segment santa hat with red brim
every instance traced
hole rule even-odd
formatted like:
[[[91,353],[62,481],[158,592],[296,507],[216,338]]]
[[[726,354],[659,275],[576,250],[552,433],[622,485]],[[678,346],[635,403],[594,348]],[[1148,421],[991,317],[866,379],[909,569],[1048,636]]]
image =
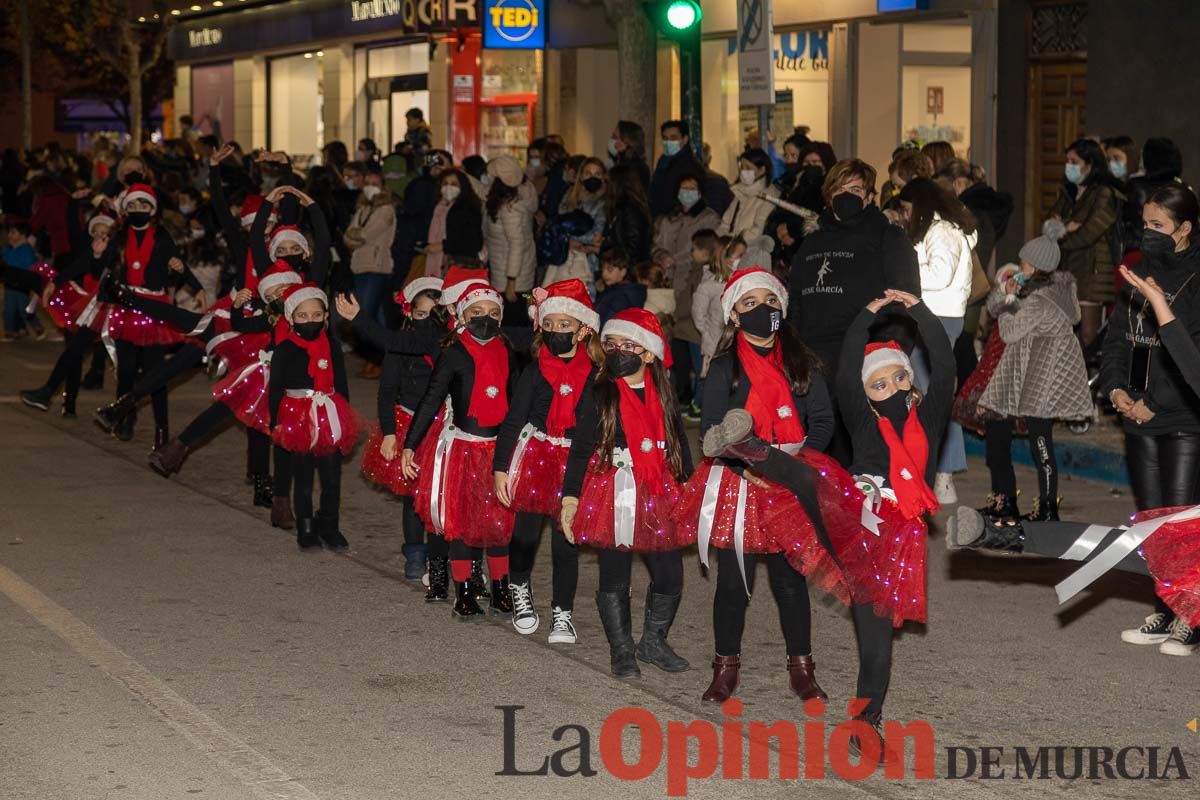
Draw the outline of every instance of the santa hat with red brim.
[[[467,287],[475,283],[488,283],[488,272],[484,269],[471,269],[452,265],[447,271],[444,277],[440,302],[444,305],[454,307]]]
[[[299,284],[303,282],[303,278],[286,262],[279,260],[259,279],[257,289],[264,302],[268,291],[276,287]]]
[[[300,246],[306,256],[311,257],[311,247],[307,239],[296,226],[286,225],[277,227],[270,238],[269,247],[269,256],[274,261],[277,257],[277,249],[283,242],[292,242]]]
[[[290,324],[294,313],[300,304],[309,300],[319,300],[325,308],[328,308],[328,300],[323,290],[311,283],[291,285],[284,293],[284,315]]]
[[[142,200],[149,203],[153,210],[157,210],[157,199],[155,191],[149,185],[138,183],[132,185],[120,198],[119,203],[119,207],[122,214],[126,213],[126,207],[132,200]]]
[[[911,362],[908,356],[896,341],[870,343],[866,346],[861,374],[862,381],[865,386],[873,374],[884,367],[897,366],[904,368],[911,377],[913,373]]]
[[[413,302],[423,292],[441,292],[443,287],[443,280],[439,278],[426,276],[415,279],[405,286],[402,290],[395,293],[393,297],[396,304],[400,306],[406,314],[410,313]]]
[[[721,302],[725,321],[729,321],[737,301],[748,292],[758,289],[767,289],[778,297],[785,319],[787,314],[788,294],[782,282],[772,273],[760,267],[755,266],[739,270],[733,273],[725,285],[721,298]]]
[[[601,334],[602,338],[611,335],[620,336],[630,340],[643,347],[661,360],[665,368],[671,368],[672,358],[661,327],[656,315],[642,308],[629,308],[620,312],[604,324]]]
[[[503,308],[503,298],[490,284],[478,282],[468,285],[462,292],[455,308],[460,319],[468,308],[478,302],[492,301]]]
[[[94,236],[94,229],[96,226],[103,225],[113,226],[117,222],[111,217],[106,214],[100,213],[92,217],[87,224],[87,233]]]
[[[255,194],[247,194],[244,198],[240,211],[240,221],[242,226],[247,227],[252,224],[256,215],[264,201],[264,196]]]
[[[556,282],[544,288],[533,288],[534,304],[530,306],[529,312],[536,326],[540,327],[545,316],[549,314],[561,314],[572,317],[594,331],[598,331],[600,327],[599,316],[595,309],[585,286],[578,278]]]

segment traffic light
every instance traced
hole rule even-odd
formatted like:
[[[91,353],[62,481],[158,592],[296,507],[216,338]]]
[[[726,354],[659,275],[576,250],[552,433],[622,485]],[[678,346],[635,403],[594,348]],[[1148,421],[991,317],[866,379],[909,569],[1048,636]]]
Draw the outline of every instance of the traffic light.
[[[698,0],[651,0],[644,3],[644,8],[659,33],[677,46],[679,63],[681,117],[689,125],[691,146],[699,157],[703,141],[701,127],[701,27],[702,11]]]
[[[685,36],[695,35],[699,33],[702,11],[699,3],[694,0],[656,0],[645,3],[645,9],[650,15],[660,33],[667,38],[675,39]]]

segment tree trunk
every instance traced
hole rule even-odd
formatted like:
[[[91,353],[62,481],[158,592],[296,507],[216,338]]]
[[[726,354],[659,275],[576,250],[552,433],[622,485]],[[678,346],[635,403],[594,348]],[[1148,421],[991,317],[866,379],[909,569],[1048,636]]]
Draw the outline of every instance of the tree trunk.
[[[126,44],[126,55],[128,60],[127,77],[129,88],[129,101],[128,112],[129,116],[130,144],[127,155],[133,155],[141,152],[143,119],[142,104],[142,74],[140,42],[133,32],[131,23],[123,22],[123,37]]]
[[[651,137],[656,129],[657,47],[656,32],[640,0],[605,0],[606,12],[617,33],[619,69],[619,89],[618,118],[637,122]]]
[[[22,139],[22,148],[27,151],[32,150],[33,144],[32,87],[31,76],[32,46],[33,30],[31,25],[29,4],[31,0],[19,0],[20,53],[21,65]]]

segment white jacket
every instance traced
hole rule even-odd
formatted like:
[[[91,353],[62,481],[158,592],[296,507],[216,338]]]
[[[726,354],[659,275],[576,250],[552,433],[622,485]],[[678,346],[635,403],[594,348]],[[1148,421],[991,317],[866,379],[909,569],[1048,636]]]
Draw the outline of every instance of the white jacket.
[[[721,298],[725,282],[718,279],[714,273],[705,267],[701,281],[694,291],[692,299],[692,320],[701,334],[701,353],[708,360],[714,355],[725,327]]]
[[[484,233],[490,268],[490,278],[493,286],[503,292],[508,279],[515,278],[515,291],[526,292],[533,288],[536,269],[536,250],[533,235],[533,220],[537,207],[537,194],[531,183],[525,180],[518,188],[517,196],[499,209],[495,221],[484,209]]]
[[[954,224],[942,219],[937,213],[922,241],[914,247],[918,257],[921,285],[921,299],[936,316],[946,318],[960,318],[964,316],[971,290],[973,273],[972,253],[977,237],[975,233],[968,235]]]
[[[721,235],[742,235],[747,239],[764,234],[768,218],[776,206],[758,195],[765,193],[773,197],[778,197],[778,190],[773,186],[769,186],[761,179],[748,186],[739,182],[730,185],[735,199],[726,210],[717,233]]]

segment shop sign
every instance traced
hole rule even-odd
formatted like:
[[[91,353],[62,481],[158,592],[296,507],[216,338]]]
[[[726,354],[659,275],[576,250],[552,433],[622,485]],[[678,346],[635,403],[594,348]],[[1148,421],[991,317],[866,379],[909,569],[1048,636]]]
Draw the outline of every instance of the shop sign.
[[[545,45],[545,0],[485,0],[483,31],[483,43],[485,48],[496,49],[542,49]]]
[[[926,10],[929,8],[929,0],[877,0],[877,11],[881,13],[897,11]]]
[[[773,56],[776,70],[783,72],[826,72],[829,68],[829,56],[828,45],[830,30],[822,31],[802,31],[777,34],[774,41]],[[737,39],[731,36],[727,42],[727,54],[731,56],[737,51]]]
[[[220,28],[202,28],[198,30],[188,30],[188,37],[189,45],[193,48],[200,48],[218,45],[222,42],[223,37]]]
[[[453,76],[454,95],[453,100],[456,103],[470,103],[474,102],[474,76],[469,74],[457,74]]]
[[[771,0],[738,0],[738,23],[737,40],[739,83],[739,106],[759,105],[771,105],[774,101],[774,75]]]
[[[938,86],[928,86],[927,93],[926,112],[933,115],[944,114],[944,87]]]
[[[455,26],[471,27],[478,25],[478,0],[349,0],[351,22],[355,23],[386,19],[399,18],[405,29],[412,31],[426,31]]]

